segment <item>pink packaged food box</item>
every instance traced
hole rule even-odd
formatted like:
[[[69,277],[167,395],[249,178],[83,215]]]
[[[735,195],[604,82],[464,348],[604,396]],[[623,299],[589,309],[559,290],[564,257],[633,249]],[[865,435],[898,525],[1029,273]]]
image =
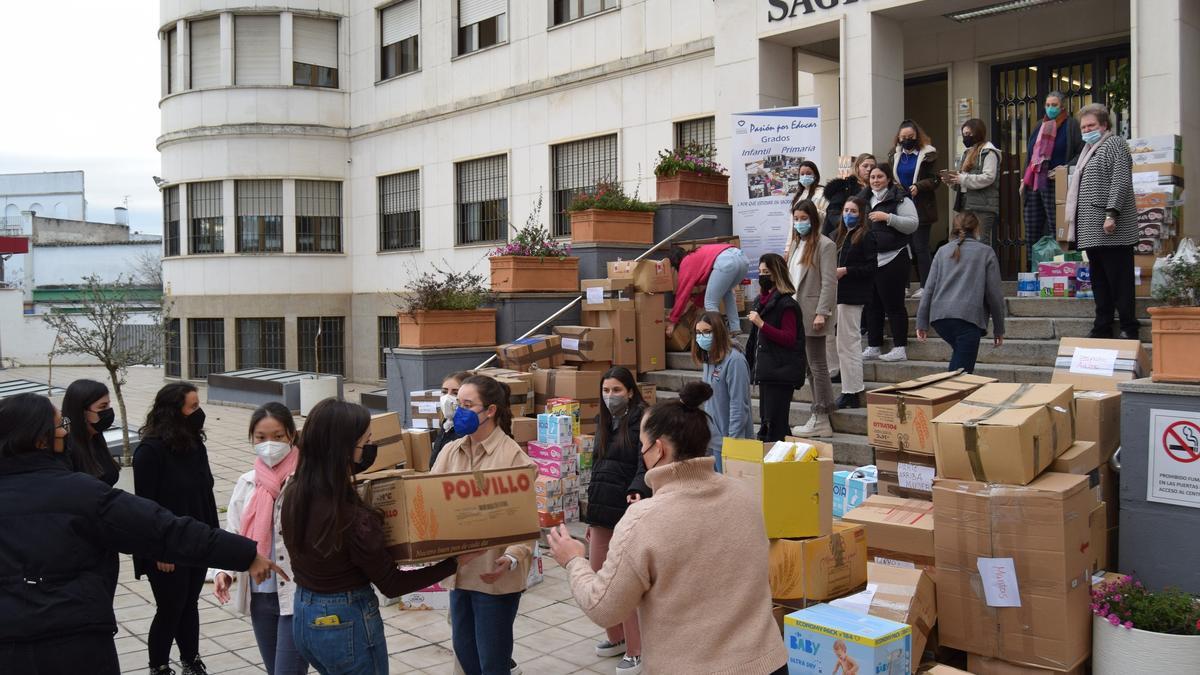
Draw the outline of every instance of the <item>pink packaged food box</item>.
[[[550,460],[533,458],[537,465],[539,475],[554,478],[562,478],[576,473],[577,467],[575,460],[573,459]]]
[[[574,446],[566,445],[549,444],[532,441],[528,443],[528,454],[532,459],[559,460],[575,457]]]
[[[1077,274],[1078,261],[1067,261],[1065,262],[1040,262],[1038,265],[1038,277],[1064,277],[1075,278]]]

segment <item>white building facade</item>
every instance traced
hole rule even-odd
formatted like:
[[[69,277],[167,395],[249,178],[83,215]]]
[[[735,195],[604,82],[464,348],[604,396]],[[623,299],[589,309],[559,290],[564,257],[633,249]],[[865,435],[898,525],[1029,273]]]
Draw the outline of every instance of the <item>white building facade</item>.
[[[17,225],[23,212],[30,212],[40,217],[86,221],[86,201],[84,197],[84,171],[63,171],[10,174],[0,174],[0,203],[3,207],[6,229]]]
[[[730,113],[797,104],[822,105],[824,171],[832,174],[837,156],[868,151],[886,155],[898,122],[908,116],[922,121],[949,159],[961,120],[980,116],[1019,160],[1029,122],[1049,89],[1066,89],[1075,107],[1104,97],[1100,90],[1127,62],[1133,81],[1128,130],[1135,135],[1174,133],[1197,139],[1195,109],[1200,61],[1199,4],[1181,0],[1071,0],[1004,14],[991,2],[934,0],[614,0],[161,0],[162,134],[159,139],[164,183],[164,281],[176,321],[166,372],[186,379],[247,366],[332,370],[360,382],[382,377],[380,349],[395,343],[395,291],[419,271],[438,265],[486,271],[486,252],[507,237],[508,223],[522,224],[540,193],[545,195],[544,221],[558,234],[570,234],[561,210],[572,192],[611,178],[653,199],[653,167],[658,151],[691,140],[714,143],[727,155]],[[1200,164],[1192,147],[1185,143],[1189,172]],[[946,16],[983,8],[981,19]]]

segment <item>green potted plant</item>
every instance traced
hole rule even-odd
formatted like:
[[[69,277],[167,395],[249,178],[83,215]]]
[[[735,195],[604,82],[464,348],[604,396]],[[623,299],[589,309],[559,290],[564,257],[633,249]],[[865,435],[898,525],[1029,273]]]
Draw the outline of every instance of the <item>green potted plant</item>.
[[[690,201],[728,204],[728,175],[725,169],[715,161],[715,147],[709,144],[690,144],[682,148],[660,150],[654,171],[657,178],[657,198],[658,202],[681,201]]]
[[[491,290],[495,292],[577,291],[579,286],[578,274],[579,258],[570,256],[571,249],[570,242],[553,238],[542,224],[540,217],[543,201],[540,193],[524,226],[517,231],[510,242],[489,251]]]
[[[401,300],[398,317],[400,334],[398,346],[409,348],[491,346],[496,345],[496,309],[481,307],[493,299],[482,274],[471,271],[455,271],[435,266],[432,271],[421,273],[398,294]]]
[[[1182,248],[1164,268],[1162,281],[1155,279],[1153,298],[1165,305],[1149,308],[1152,325],[1152,380],[1159,382],[1200,382],[1200,351],[1195,348],[1200,342],[1200,264],[1193,255],[1183,255]]]
[[[1091,608],[1093,613],[1092,675],[1125,675],[1142,672],[1171,673],[1195,672],[1200,660],[1200,605],[1195,597],[1175,588],[1153,593],[1131,576],[1121,576],[1094,587],[1091,592]]]
[[[574,243],[622,243],[653,244],[653,217],[657,205],[639,200],[637,190],[632,196],[626,195],[619,183],[605,180],[599,183],[593,191],[582,192],[574,196],[568,208],[570,215],[572,232],[571,237]]]

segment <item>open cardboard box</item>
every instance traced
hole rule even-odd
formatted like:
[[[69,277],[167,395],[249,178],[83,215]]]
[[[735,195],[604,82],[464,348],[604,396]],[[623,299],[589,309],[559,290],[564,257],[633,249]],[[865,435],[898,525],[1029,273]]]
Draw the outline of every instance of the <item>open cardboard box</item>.
[[[765,454],[774,444],[751,439],[724,438],[722,448],[723,474],[748,484],[761,499],[764,522],[768,539],[795,538],[829,535],[832,531],[833,446],[829,444],[807,439],[786,439],[790,442],[800,442],[814,446],[818,452],[818,460],[805,462],[764,462]]]
[[[904,451],[934,454],[934,444],[931,423],[934,418],[980,387],[997,380],[958,371],[929,375],[867,392],[868,432],[872,446]]]

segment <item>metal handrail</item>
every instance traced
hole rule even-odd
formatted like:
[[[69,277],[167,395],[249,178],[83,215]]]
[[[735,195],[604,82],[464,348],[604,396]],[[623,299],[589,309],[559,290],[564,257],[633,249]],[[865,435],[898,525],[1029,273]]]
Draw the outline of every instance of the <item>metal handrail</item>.
[[[655,251],[672,241],[691,228],[702,221],[709,220],[717,220],[716,216],[712,214],[702,214],[673,232],[668,236],[652,246],[632,261],[639,262]],[[538,332],[580,302],[584,296],[580,294],[567,304],[522,335],[517,340],[525,339]],[[477,370],[487,367],[498,356],[494,354],[475,368]]]

